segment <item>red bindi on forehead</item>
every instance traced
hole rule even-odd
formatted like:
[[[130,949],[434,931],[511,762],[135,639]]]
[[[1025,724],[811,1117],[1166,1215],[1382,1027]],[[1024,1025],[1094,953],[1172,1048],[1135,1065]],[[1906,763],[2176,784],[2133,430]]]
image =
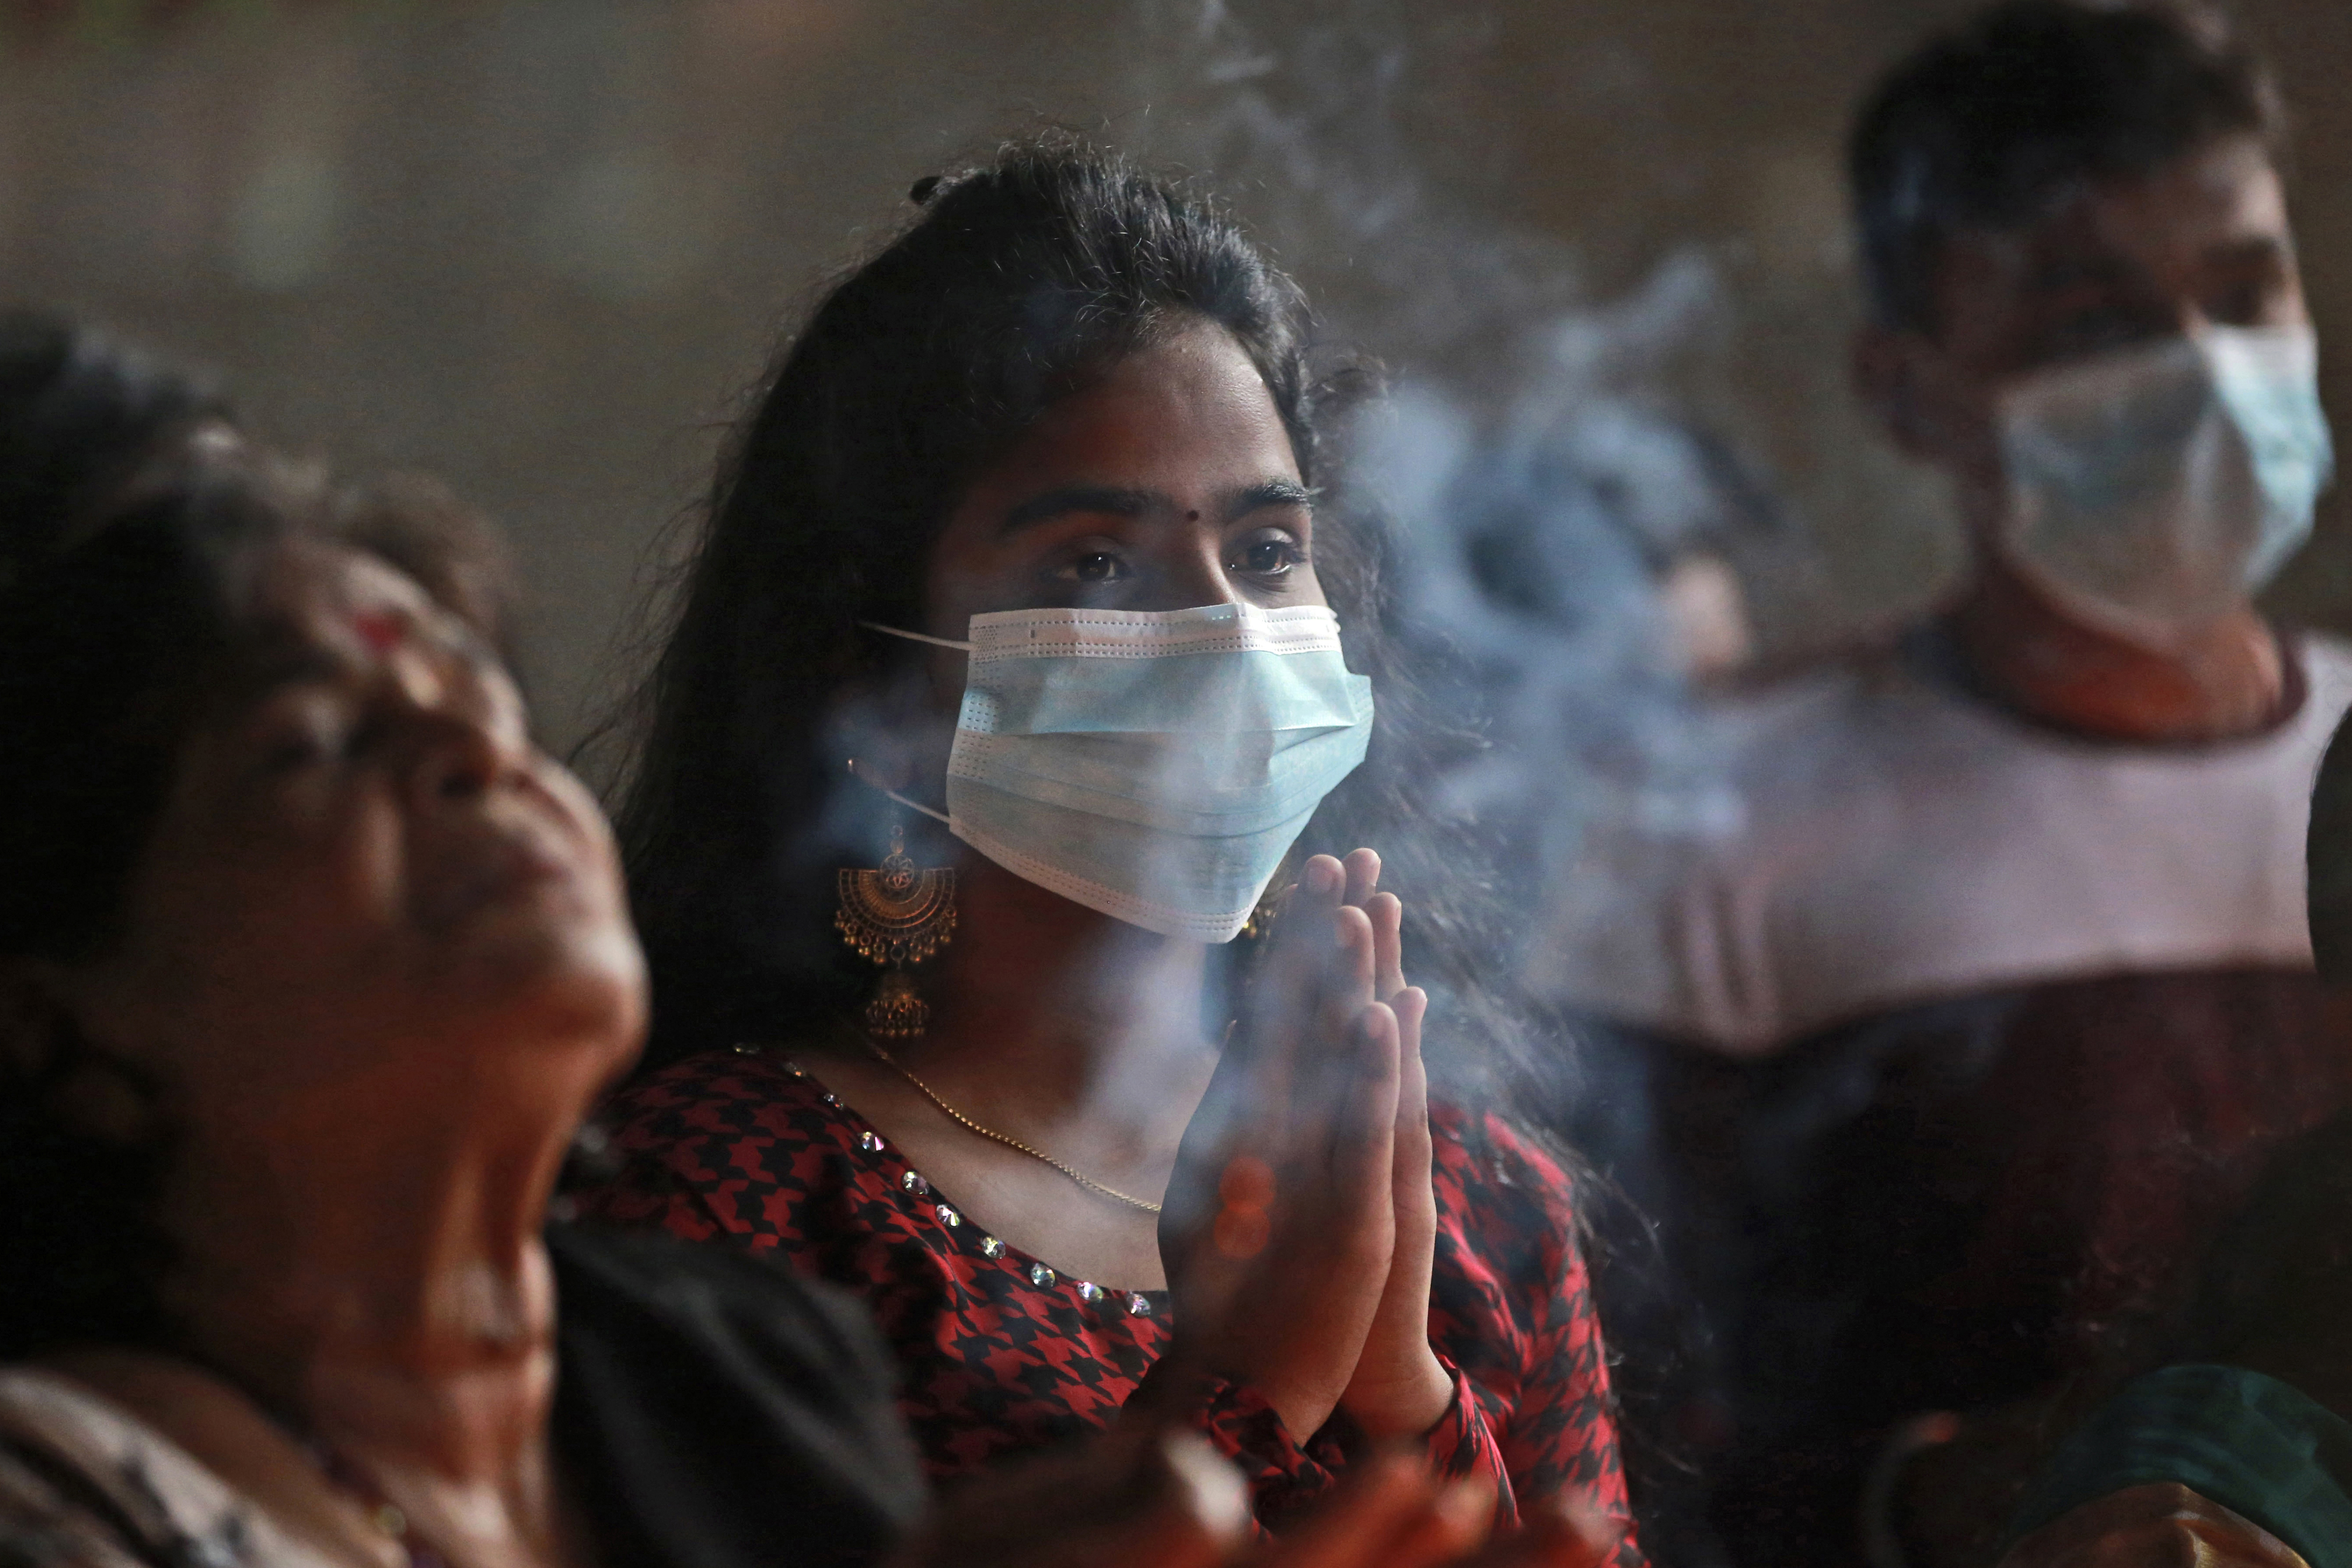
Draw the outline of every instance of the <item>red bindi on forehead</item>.
[[[380,610],[365,610],[353,613],[351,625],[354,633],[373,653],[388,654],[401,646],[407,638],[409,628],[408,618],[394,612]]]

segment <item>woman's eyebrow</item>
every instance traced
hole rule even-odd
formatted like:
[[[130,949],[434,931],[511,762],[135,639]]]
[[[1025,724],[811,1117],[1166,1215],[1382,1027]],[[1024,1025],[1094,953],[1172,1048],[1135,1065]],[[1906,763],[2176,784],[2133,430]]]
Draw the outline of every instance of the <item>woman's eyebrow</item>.
[[[1249,486],[1234,493],[1226,510],[1228,520],[1237,519],[1255,510],[1270,507],[1290,507],[1312,509],[1319,495],[1318,491],[1291,481],[1267,480]]]
[[[1082,512],[1132,518],[1169,504],[1167,498],[1151,491],[1130,488],[1084,485],[1062,487],[1047,490],[1012,508],[1005,515],[999,532],[1007,535],[1057,517]]]
[[[289,685],[337,682],[350,672],[350,661],[329,650],[301,640],[270,638],[238,660],[229,688],[240,700],[257,700]]]

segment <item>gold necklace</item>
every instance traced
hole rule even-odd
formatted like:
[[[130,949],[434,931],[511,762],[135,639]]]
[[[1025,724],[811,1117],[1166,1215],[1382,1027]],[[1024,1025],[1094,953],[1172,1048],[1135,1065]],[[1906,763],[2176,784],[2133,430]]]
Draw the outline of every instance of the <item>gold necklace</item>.
[[[1127,1194],[1094,1179],[1066,1163],[1018,1140],[982,1125],[954,1108],[913,1073],[861,1033],[857,1038],[872,1055],[901,1076],[940,1110],[966,1130],[1043,1163],[1087,1191],[1155,1215],[1162,1213],[1162,1205]]]

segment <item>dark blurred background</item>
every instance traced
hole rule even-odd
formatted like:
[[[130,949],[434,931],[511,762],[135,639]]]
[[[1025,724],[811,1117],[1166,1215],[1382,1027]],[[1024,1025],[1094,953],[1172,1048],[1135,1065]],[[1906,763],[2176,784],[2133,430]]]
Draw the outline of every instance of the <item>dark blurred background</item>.
[[[908,183],[1041,121],[1075,126],[1215,184],[1315,292],[1332,334],[1406,374],[1444,375],[1472,399],[1543,382],[1662,409],[1720,436],[1783,507],[1781,529],[1744,563],[1762,642],[1783,656],[1857,631],[1934,594],[1954,554],[1939,494],[1883,450],[1845,399],[1843,342],[1854,315],[1838,149],[1853,100],[1878,68],[1966,6],[1950,0],[0,0],[0,269],[8,297],[80,311],[223,374],[261,435],[349,468],[429,469],[508,524],[534,588],[527,657],[550,739],[568,744],[611,698],[629,664],[628,626],[670,524],[690,510],[725,422],[784,325],[828,275],[907,218]],[[2340,0],[2246,0],[2239,14],[2276,61],[2298,116],[2297,215],[2334,409],[2352,406],[2352,6]],[[2291,618],[2352,629],[2352,513],[2340,495],[2274,598]]]

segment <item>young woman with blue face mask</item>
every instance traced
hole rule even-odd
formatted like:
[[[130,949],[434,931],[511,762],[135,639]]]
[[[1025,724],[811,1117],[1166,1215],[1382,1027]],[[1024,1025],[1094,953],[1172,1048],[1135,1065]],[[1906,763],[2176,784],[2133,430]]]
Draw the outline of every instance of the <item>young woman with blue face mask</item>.
[[[1420,1047],[1423,1012],[1474,1058],[1483,1014],[1462,952],[1475,869],[1410,832],[1409,689],[1384,667],[1374,542],[1318,508],[1320,468],[1303,300],[1229,223],[1100,153],[1046,144],[917,190],[920,219],[831,291],[791,343],[732,445],[645,704],[622,829],[656,976],[656,1071],[609,1110],[622,1170],[579,1198],[592,1211],[791,1258],[867,1296],[902,1362],[904,1406],[939,1477],[1113,1424],[1131,1399],[1181,1407],[1249,1472],[1265,1521],[1325,1490],[1370,1441],[1421,1443],[1441,1470],[1484,1478],[1501,1520],[1552,1493],[1625,1511],[1608,1386],[1566,1175],[1496,1117],[1429,1098]],[[1412,922],[1358,832],[1368,823],[1411,858]],[[1442,1007],[1405,980],[1406,952],[1445,980]]]

